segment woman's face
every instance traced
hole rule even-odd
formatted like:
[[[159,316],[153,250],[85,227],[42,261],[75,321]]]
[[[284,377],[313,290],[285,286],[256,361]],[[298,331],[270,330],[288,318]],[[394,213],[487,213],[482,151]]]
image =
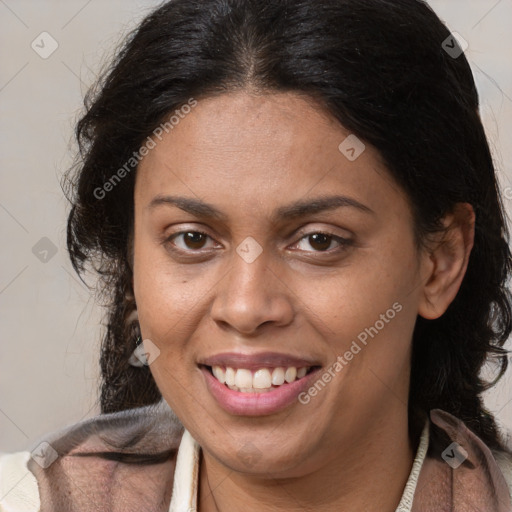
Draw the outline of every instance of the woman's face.
[[[414,244],[412,215],[405,195],[389,174],[370,145],[365,148],[311,102],[293,93],[258,95],[239,92],[199,100],[140,162],[135,187],[134,288],[143,339],[151,340],[154,359],[149,367],[165,399],[206,452],[233,470],[279,475],[297,475],[314,469],[346,448],[358,445],[376,429],[394,422],[406,424],[411,340],[421,295],[424,266]],[[227,377],[238,387],[230,389],[221,381]]]

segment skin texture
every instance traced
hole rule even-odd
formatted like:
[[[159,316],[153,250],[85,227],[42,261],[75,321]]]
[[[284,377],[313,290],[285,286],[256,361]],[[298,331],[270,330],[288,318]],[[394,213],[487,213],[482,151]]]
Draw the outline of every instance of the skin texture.
[[[416,441],[410,438],[407,425],[407,406],[412,332],[418,314],[430,319],[442,315],[459,290],[473,242],[474,215],[470,205],[462,205],[444,220],[452,226],[441,245],[441,235],[432,238],[428,250],[415,248],[413,233],[413,221],[408,200],[379,159],[377,151],[369,145],[355,161],[349,161],[337,147],[350,134],[310,99],[291,92],[259,94],[246,90],[198,100],[197,106],[140,162],[135,185],[134,260],[134,289],[143,339],[150,339],[161,351],[150,367],[161,393],[202,448],[199,511],[350,510],[395,511],[411,468]],[[325,369],[331,366],[364,329],[374,325],[395,302],[403,307],[333,379],[306,405],[296,402],[279,413],[255,417],[226,413],[209,393],[197,360],[223,352],[257,353],[271,351],[318,360]],[[371,212],[347,206],[288,219],[273,219],[274,210],[292,203],[332,195],[345,195],[365,205]],[[224,213],[224,220],[194,215],[169,204],[147,207],[157,195],[181,196],[202,200]],[[235,250],[250,235],[264,250],[251,264],[243,260]],[[346,247],[329,238],[324,246],[307,236],[323,231],[352,241]],[[194,244],[175,233],[200,230],[208,235]]]

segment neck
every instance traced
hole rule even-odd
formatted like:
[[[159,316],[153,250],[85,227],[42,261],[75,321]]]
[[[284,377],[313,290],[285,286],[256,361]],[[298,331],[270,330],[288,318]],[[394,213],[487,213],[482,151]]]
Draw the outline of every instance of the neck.
[[[378,510],[382,512],[395,512],[410,474],[418,439],[410,440],[406,414],[401,420],[398,427],[396,422],[387,423],[392,427],[384,428],[377,425],[350,441],[333,449],[331,444],[326,455],[316,468],[299,476],[284,476],[280,478],[236,472],[227,467],[205,451],[201,449],[198,506],[199,512],[223,512],[240,509],[246,512],[302,512],[309,509],[318,512],[331,512],[343,510]]]

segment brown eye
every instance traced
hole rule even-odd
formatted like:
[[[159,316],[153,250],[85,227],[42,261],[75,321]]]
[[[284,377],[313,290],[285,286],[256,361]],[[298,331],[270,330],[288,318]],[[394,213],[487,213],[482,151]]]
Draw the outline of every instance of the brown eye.
[[[199,232],[184,232],[183,235],[183,240],[186,246],[190,249],[202,249],[206,241],[207,235]]]
[[[297,246],[301,251],[321,253],[322,252],[327,252],[332,253],[335,251],[342,251],[352,245],[353,243],[350,239],[346,239],[330,233],[316,232],[312,232],[308,234],[304,234],[297,245]]]
[[[332,240],[332,236],[321,233],[316,233],[308,236],[308,240],[310,244],[315,250],[322,251],[328,250],[331,244]]]
[[[166,243],[172,248],[172,246],[183,252],[193,252],[205,249],[212,248],[211,244],[207,246],[208,242],[212,241],[211,237],[205,233],[196,231],[183,231],[174,234],[167,239]]]
[[[192,249],[200,249],[203,247],[206,237],[203,233],[199,233],[196,231],[190,231],[185,234],[183,241]]]

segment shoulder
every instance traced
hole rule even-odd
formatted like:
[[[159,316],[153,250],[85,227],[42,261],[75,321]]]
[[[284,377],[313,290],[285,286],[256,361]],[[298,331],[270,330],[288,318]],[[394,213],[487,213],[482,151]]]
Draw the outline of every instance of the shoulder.
[[[0,512],[33,512],[46,505],[52,510],[80,510],[84,512],[95,510],[132,510],[132,504],[140,509],[155,511],[166,510],[165,505],[170,502],[176,455],[183,432],[183,427],[173,412],[162,400],[159,404],[96,416],[47,435],[28,451],[0,455]]]
[[[504,451],[493,450],[492,452],[495,459],[507,483],[511,497],[512,497],[512,454]]]
[[[23,451],[10,454],[0,454],[0,512],[22,512],[35,512],[39,511],[40,505],[38,486],[35,476],[28,470],[27,463],[30,458],[30,451]]]
[[[493,498],[495,505],[501,500],[510,504],[512,497],[512,455],[505,442],[503,449],[494,449],[489,446],[461,420],[446,411],[439,409],[432,409],[430,413],[431,426],[430,435],[431,442],[429,447],[430,467],[437,465],[437,473],[449,475],[450,467],[457,470],[458,498],[468,506],[471,500],[474,509],[476,499]],[[451,464],[449,459],[458,459]],[[460,491],[465,487],[465,492]]]

